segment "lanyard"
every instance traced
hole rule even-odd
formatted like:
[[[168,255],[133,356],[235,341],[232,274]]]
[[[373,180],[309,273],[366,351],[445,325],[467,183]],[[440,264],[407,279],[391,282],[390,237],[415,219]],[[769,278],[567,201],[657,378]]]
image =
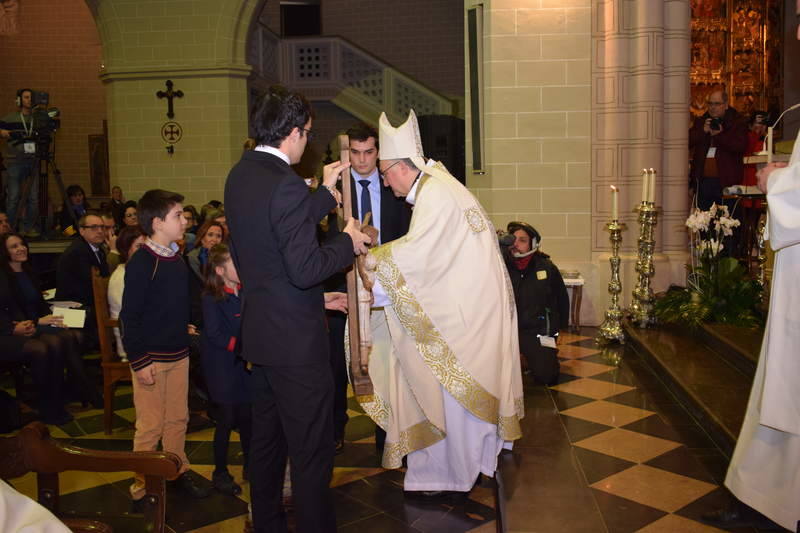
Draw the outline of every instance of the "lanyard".
[[[30,131],[28,128],[25,122],[24,114],[20,111],[20,118],[22,122],[26,137],[30,137],[33,131],[34,122],[33,117],[31,117],[30,126]]]

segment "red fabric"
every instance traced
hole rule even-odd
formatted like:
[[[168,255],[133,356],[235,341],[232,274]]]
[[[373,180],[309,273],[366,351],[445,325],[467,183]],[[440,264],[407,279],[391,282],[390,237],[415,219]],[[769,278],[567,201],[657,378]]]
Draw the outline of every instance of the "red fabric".
[[[237,340],[235,336],[230,337],[226,350],[230,352],[233,352],[236,344],[236,340]]]
[[[237,294],[237,292],[241,290],[241,284],[238,284],[235,292],[234,289],[233,289],[227,286],[223,286],[223,289],[225,293],[230,294]]]
[[[517,269],[521,271],[526,269],[532,258],[533,254],[522,258],[515,258],[514,263]]]

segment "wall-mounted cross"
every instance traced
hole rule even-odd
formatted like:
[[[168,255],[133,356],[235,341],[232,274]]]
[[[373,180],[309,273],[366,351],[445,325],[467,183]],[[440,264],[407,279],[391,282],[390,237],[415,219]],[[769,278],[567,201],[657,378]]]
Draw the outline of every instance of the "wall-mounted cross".
[[[168,108],[167,117],[171,119],[174,118],[173,105],[173,98],[176,97],[180,98],[184,96],[184,94],[182,90],[173,91],[173,83],[171,80],[167,80],[166,83],[167,91],[162,91],[160,90],[156,92],[156,96],[160,99],[163,98],[167,98]]]

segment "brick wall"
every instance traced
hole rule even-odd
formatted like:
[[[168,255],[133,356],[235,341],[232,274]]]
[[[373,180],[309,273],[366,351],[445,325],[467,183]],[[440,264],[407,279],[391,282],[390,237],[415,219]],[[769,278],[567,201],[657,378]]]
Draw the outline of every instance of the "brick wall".
[[[325,0],[322,4],[322,34],[340,36],[369,51],[389,64],[435,90],[449,96],[464,96],[463,33],[463,0],[405,0],[401,2],[386,0]]]
[[[20,35],[0,37],[0,115],[16,110],[13,99],[18,88],[28,87],[50,93],[50,105],[60,108],[62,115],[61,129],[56,136],[56,159],[66,185],[78,183],[90,194],[88,135],[102,133],[102,122],[106,117],[105,89],[97,76],[102,59],[100,40],[91,14],[84,0],[26,0],[20,3]],[[51,181],[51,199],[59,198]]]

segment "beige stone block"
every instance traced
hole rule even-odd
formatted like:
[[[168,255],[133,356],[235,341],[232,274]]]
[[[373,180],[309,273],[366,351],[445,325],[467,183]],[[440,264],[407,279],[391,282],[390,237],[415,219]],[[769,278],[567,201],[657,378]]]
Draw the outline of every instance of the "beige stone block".
[[[488,213],[493,226],[497,229],[505,229],[510,221],[516,217],[513,213]]]
[[[487,91],[487,111],[491,113],[515,112],[535,112],[541,110],[541,89],[537,88],[512,88],[492,88]]]
[[[491,59],[495,61],[504,60],[532,60],[539,59],[541,55],[541,45],[539,36],[524,36],[512,35],[510,36],[494,36],[490,37],[490,53]]]
[[[486,83],[486,87],[490,88],[495,87],[512,87],[516,85],[516,63],[513,61],[492,61],[486,65],[487,78]]]
[[[184,195],[186,192],[191,190],[192,186],[190,179],[186,178],[163,178],[159,180],[159,187],[166,190],[177,192]]]
[[[174,175],[177,177],[184,177],[193,178],[201,176],[205,176],[205,162],[183,162],[174,164]]]
[[[571,237],[591,237],[591,215],[587,213],[585,214],[567,214],[567,235]]]
[[[544,140],[542,140],[542,162],[588,162],[590,159],[590,139],[584,139]]]
[[[151,20],[151,27],[152,31],[160,31],[169,32],[174,30],[180,27],[180,17],[176,16],[162,16],[160,17],[153,17]]]
[[[212,22],[211,17],[204,15],[190,15],[181,17],[179,26],[181,30],[198,30],[196,31],[208,30],[212,28]]]
[[[591,7],[591,0],[542,0],[541,5],[542,8],[554,8],[577,7]]]
[[[487,164],[519,163],[533,163],[541,161],[540,149],[541,151],[541,142],[539,141],[524,139],[509,139],[505,140],[487,140],[486,144],[487,158]]]
[[[149,163],[145,165],[144,176],[148,178],[157,178],[174,177],[174,165],[171,163]]]
[[[222,179],[226,178],[230,170],[231,166],[226,163],[207,163],[205,166],[205,174],[208,178],[214,176]]]
[[[493,213],[541,212],[541,201],[542,191],[534,189],[509,189],[507,190],[497,190],[481,191],[481,197],[484,205],[487,210]]]
[[[493,9],[497,9],[536,8],[541,7],[541,0],[492,0],[491,5]]]
[[[147,46],[139,46],[135,47],[130,47],[125,50],[125,61],[133,63],[152,60],[154,56],[153,53],[153,47]]]
[[[591,109],[591,87],[587,86],[580,86],[576,87],[542,87],[542,111],[587,111]]]
[[[589,163],[566,163],[567,183],[567,187],[590,187],[591,183],[591,167]]]
[[[488,21],[489,35],[507,35],[516,33],[516,10],[512,9],[502,10],[497,10],[493,9],[488,12]],[[484,12],[484,16],[486,16],[487,12]]]
[[[485,114],[485,138],[489,139],[504,138],[512,138],[517,137],[517,115],[514,113],[504,113],[500,114]]]
[[[591,135],[591,113],[588,111],[576,111],[567,113],[567,137],[582,137]]]
[[[591,35],[587,34],[569,35],[542,35],[542,59],[590,59]]]
[[[140,178],[144,176],[144,165],[140,164],[121,164],[116,166],[114,170],[114,174],[115,178],[126,179]]]
[[[163,16],[165,13],[165,7],[164,2],[160,1],[154,2],[139,2],[135,3],[137,16],[144,17],[151,17],[153,18]],[[119,16],[119,7],[123,6],[127,8],[131,7],[131,5],[121,4],[115,4],[115,11]]]
[[[588,60],[576,60],[565,62],[566,68],[566,84],[571,85],[587,85],[591,84],[591,62]]]
[[[558,237],[564,237],[568,234],[566,233],[567,223],[567,215],[563,214],[528,213],[523,212],[517,214],[516,220],[528,223],[534,227],[540,234],[543,242],[550,242],[550,239]]]
[[[516,188],[517,184],[517,164],[495,164],[487,166],[486,174],[480,175],[469,175],[468,182],[471,187],[482,189]]]
[[[566,66],[564,62],[560,61],[519,61],[517,64],[517,85],[526,86],[557,85],[564,85],[566,80]]]
[[[535,188],[539,187],[543,188],[562,187],[567,186],[566,173],[566,165],[562,163],[525,163],[518,165],[517,169],[518,175],[518,186],[524,188]]]
[[[567,114],[563,112],[541,112],[537,113],[521,113],[517,115],[518,129],[518,133],[519,137],[549,138],[556,137],[564,137],[567,127]]]
[[[587,34],[591,32],[591,7],[579,7],[577,8],[570,8],[566,9],[566,23],[567,31],[572,34]]]
[[[591,207],[591,190],[587,188],[574,189],[572,188],[565,188],[561,189],[542,189],[542,198],[543,212],[580,213],[590,213]]]
[[[586,262],[591,260],[591,238],[566,237],[566,238],[543,240],[542,251],[550,255],[554,263],[558,265],[568,262]]]
[[[198,190],[215,190],[223,188],[223,179],[216,177],[192,177],[191,180],[191,185],[193,189]]]
[[[567,31],[565,10],[559,9],[519,9],[517,12],[517,34],[546,34],[563,33]]]

